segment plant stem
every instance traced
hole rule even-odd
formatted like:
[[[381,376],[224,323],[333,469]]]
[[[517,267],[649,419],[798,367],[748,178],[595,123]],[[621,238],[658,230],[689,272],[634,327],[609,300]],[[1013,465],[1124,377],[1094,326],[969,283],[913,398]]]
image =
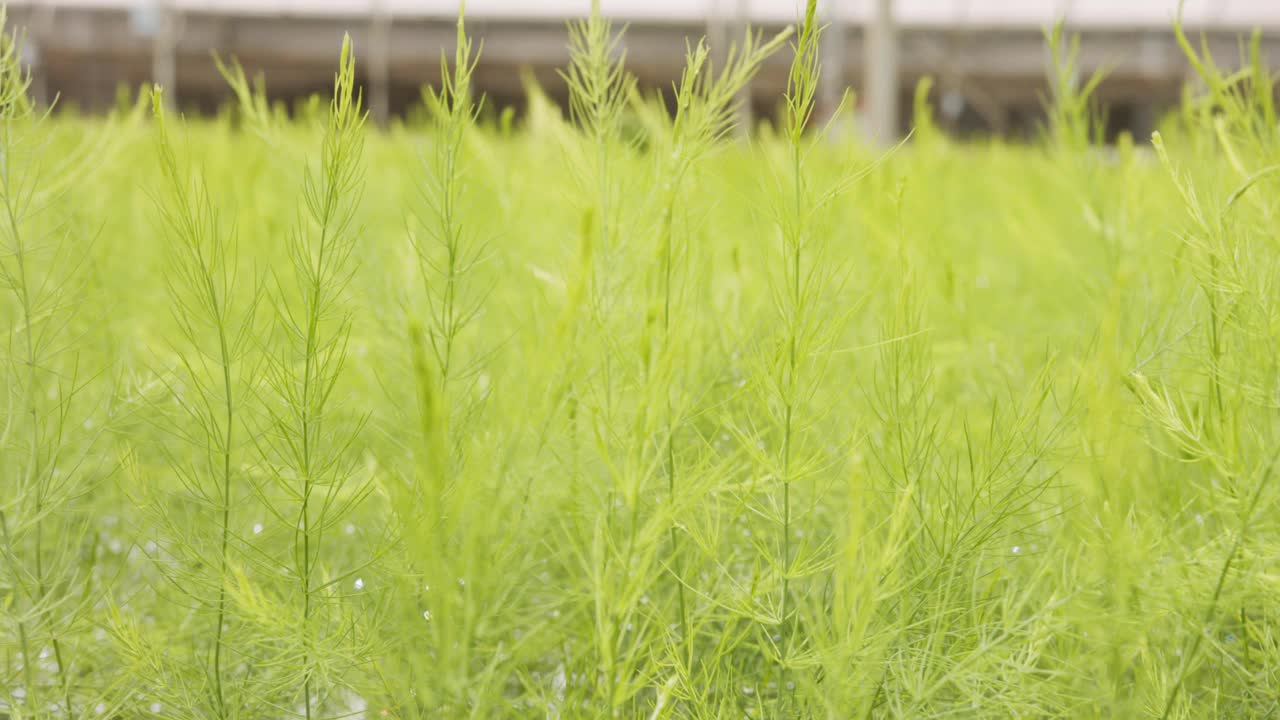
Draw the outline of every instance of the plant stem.
[[[673,301],[673,256],[675,199],[672,195],[667,201],[663,226],[662,271],[663,307],[660,358],[670,351],[671,343],[670,331],[671,309]],[[672,555],[672,572],[676,581],[678,615],[682,638],[687,645],[690,664],[693,656],[693,645],[688,621],[685,589],[681,566],[680,543],[675,523],[668,529]],[[668,497],[674,508],[676,500],[675,420],[673,414],[670,387],[663,394],[664,398],[666,425],[665,460],[668,482]]]
[[[234,439],[234,403],[232,394],[231,361],[225,326],[219,321],[219,348],[224,388],[225,414],[225,423],[222,458],[222,503],[220,560],[213,671],[218,714],[225,719],[227,714],[222,668],[222,658],[226,605],[226,588],[229,557],[231,494],[231,456]],[[212,300],[217,300],[210,277],[206,277]]]
[[[30,416],[31,430],[27,485],[34,488],[35,504],[35,529],[34,556],[36,593],[32,600],[33,606],[38,608],[44,604],[48,592],[43,559],[43,539],[45,527],[44,487],[41,477],[45,469],[41,467],[40,446],[39,409],[37,403],[37,355],[35,343],[33,302],[31,297],[26,262],[26,250],[11,190],[11,181],[8,149],[12,147],[12,121],[6,118],[3,168],[4,200],[6,214],[14,242],[13,258],[17,267],[17,288],[21,309],[25,340],[27,375],[27,411]],[[58,679],[62,687],[68,714],[73,714],[59,639],[50,619],[47,623],[51,645],[54,651]],[[29,665],[29,654],[24,656],[24,671]],[[35,693],[34,687],[30,687],[28,692]]]
[[[1176,680],[1170,692],[1160,720],[1168,720],[1191,667],[1202,645],[1205,633],[1214,616],[1232,566],[1244,543],[1250,525],[1263,491],[1271,479],[1277,458],[1280,452],[1273,454],[1262,476],[1257,482],[1241,517],[1239,529],[1218,576],[1204,619],[1205,630],[1196,633],[1190,649],[1185,655]]]
[[[781,632],[780,649],[781,669],[779,687],[785,689],[790,640],[788,617],[790,607],[791,541],[792,510],[791,506],[792,462],[794,435],[794,417],[799,359],[799,327],[802,322],[802,290],[801,267],[803,244],[804,193],[802,148],[796,135],[791,146],[796,220],[796,229],[791,241],[790,274],[791,306],[788,321],[787,354],[787,376],[784,401],[784,418],[782,452],[783,507],[782,540],[783,551],[782,566],[782,595],[780,607]]]
[[[327,198],[325,215],[318,250],[309,308],[305,341],[304,374],[301,400],[303,409],[301,420],[302,432],[302,469],[303,489],[301,507],[302,540],[303,544],[301,583],[303,592],[304,668],[305,717],[309,720],[312,716],[311,699],[312,680],[308,647],[310,643],[309,629],[312,603],[311,519],[309,512],[310,498],[313,490],[311,437],[313,422],[312,414],[311,381],[317,359],[317,342],[323,272],[328,231],[329,210],[333,207],[332,190]]]
[[[32,674],[34,663],[28,661],[32,656],[26,620],[19,619],[17,623],[19,638],[19,654],[23,668],[23,678],[25,686],[30,694],[35,692],[35,682]],[[16,579],[20,574],[15,551],[10,535],[7,517],[4,511],[0,509],[0,533],[3,533],[3,539],[7,550],[5,554],[10,566],[10,570]]]

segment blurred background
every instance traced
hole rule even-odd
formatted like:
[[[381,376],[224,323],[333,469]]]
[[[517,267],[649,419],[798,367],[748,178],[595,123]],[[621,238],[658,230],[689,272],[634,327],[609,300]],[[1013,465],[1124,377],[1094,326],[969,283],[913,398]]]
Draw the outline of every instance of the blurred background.
[[[121,90],[153,81],[164,85],[171,100],[185,111],[214,111],[229,93],[212,60],[213,53],[238,58],[250,74],[265,73],[269,95],[288,102],[328,89],[344,31],[355,39],[360,77],[374,118],[382,123],[420,102],[422,85],[438,81],[441,51],[451,52],[458,0],[9,0],[9,26],[25,31],[21,54],[32,70],[34,93],[45,102],[56,96],[60,107],[94,111],[113,106]],[[1079,71],[1107,70],[1097,96],[1108,107],[1107,130],[1113,136],[1123,130],[1145,137],[1163,110],[1175,104],[1192,75],[1172,31],[1178,0],[822,0],[820,7],[826,23],[822,109],[829,111],[848,87],[855,91],[861,127],[884,139],[905,132],[911,125],[911,98],[919,78],[933,76],[932,98],[941,125],[957,134],[1025,135],[1034,131],[1043,115],[1043,99],[1049,95],[1045,29],[1060,19],[1081,38]],[[802,0],[603,0],[603,13],[627,26],[624,42],[628,65],[643,87],[670,87],[682,68],[686,43],[705,35],[720,53],[749,26],[770,34],[797,20]],[[468,28],[485,43],[476,79],[491,108],[523,107],[526,79],[533,79],[561,103],[566,90],[556,71],[568,62],[566,21],[588,14],[591,0],[470,0],[467,5]],[[1280,0],[1187,0],[1182,21],[1193,38],[1202,37],[1222,65],[1238,64],[1252,31],[1261,32],[1263,52],[1280,63]],[[789,58],[782,52],[766,65],[749,92],[749,110],[757,116],[772,116],[784,86]]]

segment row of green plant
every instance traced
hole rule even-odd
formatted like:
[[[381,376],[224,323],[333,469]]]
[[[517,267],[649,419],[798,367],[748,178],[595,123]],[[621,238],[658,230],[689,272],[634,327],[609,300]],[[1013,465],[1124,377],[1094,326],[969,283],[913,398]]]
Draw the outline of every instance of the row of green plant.
[[[310,718],[1269,717],[1280,707],[1275,558],[1280,546],[1275,468],[1280,450],[1280,125],[1258,35],[1230,70],[1173,28],[1201,82],[1147,145],[1097,146],[1098,115],[1061,28],[1049,34],[1053,95],[1041,142],[957,144],[934,129],[924,85],[911,138],[889,152],[864,147],[815,114],[821,29],[812,0],[796,26],[773,38],[749,33],[730,50],[691,43],[681,79],[666,93],[643,94],[626,67],[622,35],[599,12],[569,26],[568,117],[534,87],[523,121],[488,123],[472,79],[481,52],[459,17],[456,42],[422,108],[428,124],[367,128],[350,43],[344,43],[328,108],[288,120],[234,62],[221,66],[238,102],[218,119],[182,119],[165,110],[161,87],[109,118],[60,117],[30,103],[17,33],[0,45],[0,306],[4,319],[0,440],[0,718]],[[779,119],[736,141],[740,91],[774,52],[793,59]]]

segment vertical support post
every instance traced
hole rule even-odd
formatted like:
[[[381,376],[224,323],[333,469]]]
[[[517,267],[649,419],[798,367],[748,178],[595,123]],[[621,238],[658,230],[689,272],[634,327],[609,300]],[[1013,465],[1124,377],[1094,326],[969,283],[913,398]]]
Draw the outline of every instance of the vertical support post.
[[[714,68],[720,69],[727,60],[730,46],[744,37],[749,25],[749,0],[717,0],[711,4],[711,11],[707,21],[707,36]],[[750,133],[753,120],[751,102],[752,96],[750,82],[739,91],[735,98],[737,109],[735,124],[736,134],[741,138],[747,137]]]
[[[22,37],[22,43],[19,49],[20,64],[25,65],[30,79],[29,94],[34,104],[38,107],[48,107],[47,83],[39,38],[39,34],[31,27],[26,35]]]
[[[822,37],[821,58],[821,74],[819,80],[816,114],[818,122],[825,123],[834,117],[848,88],[846,74],[848,53],[847,48],[847,23],[848,19],[843,10],[847,3],[842,0],[825,0],[822,21],[825,27]],[[844,127],[833,127],[832,140],[839,140],[843,134]]]
[[[707,17],[706,37],[710,46],[712,57],[718,62],[724,54],[724,47],[728,40],[727,16],[722,7],[726,0],[714,0],[710,5],[710,11]]]
[[[865,45],[865,60],[867,97],[866,102],[866,128],[870,141],[879,144],[890,144],[896,141],[898,136],[898,45],[892,0],[875,0],[873,16],[868,24],[867,41]]]
[[[370,98],[370,110],[375,123],[380,126],[385,126],[389,120],[390,112],[390,51],[392,19],[384,0],[373,0],[372,11],[369,30],[369,47],[367,51],[369,60]]]
[[[754,121],[752,103],[753,94],[750,80],[739,91],[735,98],[737,108],[735,121],[736,133],[740,138],[747,138],[751,134],[752,126]],[[749,0],[737,0],[732,21],[729,28],[730,43],[740,40],[745,37],[749,27]]]
[[[152,69],[152,81],[164,89],[163,102],[170,111],[176,107],[177,85],[176,52],[178,28],[177,12],[173,5],[173,0],[155,0],[156,30],[153,40]]]

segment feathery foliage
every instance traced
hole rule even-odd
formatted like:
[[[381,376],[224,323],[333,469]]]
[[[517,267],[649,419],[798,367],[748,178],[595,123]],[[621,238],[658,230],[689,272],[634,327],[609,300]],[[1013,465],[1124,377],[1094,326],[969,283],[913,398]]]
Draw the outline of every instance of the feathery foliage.
[[[1256,34],[1229,63],[1173,27],[1198,81],[1150,144],[1124,136],[1103,150],[1097,88],[1062,26],[1051,30],[1047,132],[1033,144],[953,142],[929,121],[927,81],[917,89],[917,133],[884,155],[834,135],[817,102],[821,28],[815,1],[774,38],[747,31],[731,49],[691,40],[677,83],[651,91],[626,69],[626,38],[600,6],[568,28],[567,113],[530,81],[527,113],[488,112],[477,88],[483,55],[463,15],[418,111],[384,129],[366,127],[351,41],[343,42],[332,94],[285,112],[233,61],[219,63],[236,105],[213,118],[180,118],[162,107],[160,89],[106,120],[46,112],[31,101],[17,33],[0,42],[0,318],[0,716],[16,718],[468,718],[1267,717],[1278,710],[1280,632],[1270,560],[1279,551],[1280,323],[1276,85]],[[785,74],[779,117],[740,142],[740,97],[759,72]]]

